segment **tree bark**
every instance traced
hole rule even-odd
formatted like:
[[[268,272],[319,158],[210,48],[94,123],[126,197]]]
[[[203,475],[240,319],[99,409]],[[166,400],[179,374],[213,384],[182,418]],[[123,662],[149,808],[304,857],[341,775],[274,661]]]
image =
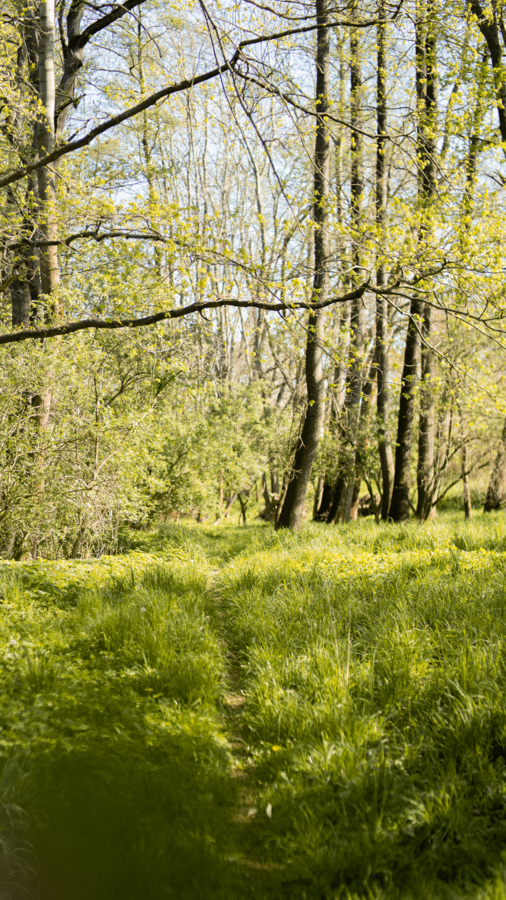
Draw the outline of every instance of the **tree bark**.
[[[301,434],[295,454],[292,474],[276,526],[278,528],[287,527],[296,532],[300,529],[310,477],[323,426],[325,411],[325,391],[322,364],[322,344],[324,332],[324,320],[322,311],[310,312],[308,323],[305,370],[307,389],[307,408]],[[316,89],[316,110],[321,114],[317,120],[315,148],[314,193],[314,264],[313,299],[318,302],[327,298],[329,287],[329,251],[328,200],[330,165],[330,146],[328,126],[325,117],[329,104],[330,52],[330,30],[328,26],[327,0],[316,0],[317,22]]]
[[[377,406],[379,451],[382,479],[382,499],[381,516],[384,521],[388,519],[392,495],[394,478],[394,463],[389,430],[389,370],[387,302],[385,296],[377,295],[376,306],[376,354],[377,376]],[[377,132],[376,155],[376,221],[378,228],[379,249],[380,255],[384,244],[387,201],[386,135],[387,129],[386,60],[386,25],[380,24],[377,31],[378,50],[377,57]],[[384,261],[380,258],[376,273],[376,280],[378,287],[386,287],[387,279]],[[385,19],[385,0],[378,0],[378,18]]]
[[[405,348],[404,360],[401,384],[395,458],[395,472],[391,506],[390,511],[390,517],[396,522],[407,520],[410,514],[411,465],[411,452],[414,415],[414,398],[418,369],[420,345],[419,329],[423,313],[423,304],[416,298],[412,298],[410,305],[410,313]]]

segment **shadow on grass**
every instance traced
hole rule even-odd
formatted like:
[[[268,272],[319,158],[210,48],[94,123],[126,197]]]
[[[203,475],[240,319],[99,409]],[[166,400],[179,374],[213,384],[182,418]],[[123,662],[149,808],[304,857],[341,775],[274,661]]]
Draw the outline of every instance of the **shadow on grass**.
[[[236,791],[225,763],[211,746],[197,746],[194,741],[183,736],[171,737],[155,745],[142,748],[132,740],[106,745],[93,744],[69,751],[61,748],[34,761],[23,786],[23,801],[32,822],[29,838],[39,863],[39,876],[34,894],[42,900],[150,900],[169,897],[185,900],[229,898],[235,896],[234,851],[231,822]]]

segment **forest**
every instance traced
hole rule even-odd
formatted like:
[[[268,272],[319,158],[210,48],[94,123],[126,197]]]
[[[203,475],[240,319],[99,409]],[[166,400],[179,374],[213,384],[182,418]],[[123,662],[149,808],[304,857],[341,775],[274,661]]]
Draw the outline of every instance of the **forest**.
[[[0,891],[1,900],[249,900],[499,900],[506,897],[506,194],[506,11],[501,0],[93,0],[3,0],[0,11]]]

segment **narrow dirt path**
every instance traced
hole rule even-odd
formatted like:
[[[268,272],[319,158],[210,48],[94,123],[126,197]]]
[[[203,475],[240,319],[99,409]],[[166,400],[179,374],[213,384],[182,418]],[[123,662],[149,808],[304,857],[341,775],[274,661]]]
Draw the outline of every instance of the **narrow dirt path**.
[[[233,820],[239,829],[239,847],[240,853],[239,866],[244,886],[241,900],[249,898],[256,900],[281,900],[279,889],[279,879],[280,867],[269,863],[265,863],[258,859],[261,849],[252,832],[256,817],[262,814],[255,802],[255,776],[254,765],[250,750],[250,736],[244,722],[244,713],[247,700],[243,669],[240,665],[237,653],[230,640],[227,627],[228,611],[225,609],[219,587],[220,569],[212,571],[208,584],[208,589],[214,603],[217,616],[220,623],[220,638],[227,663],[226,690],[223,699],[223,724],[229,748],[233,755],[232,776],[240,781],[239,800]]]

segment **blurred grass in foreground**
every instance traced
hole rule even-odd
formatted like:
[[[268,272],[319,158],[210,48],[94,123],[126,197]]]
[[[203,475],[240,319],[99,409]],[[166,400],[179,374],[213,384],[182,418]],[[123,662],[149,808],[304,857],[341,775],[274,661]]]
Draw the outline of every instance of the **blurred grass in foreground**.
[[[427,525],[377,526],[370,520],[341,528],[307,525],[300,536],[273,532],[269,527],[215,528],[175,526],[132,538],[131,550],[122,556],[89,562],[10,564],[2,565],[0,743],[0,880],[4,900],[32,895],[43,900],[192,898],[322,900],[386,898],[475,898],[493,900],[506,897],[506,517],[499,513],[467,524],[459,516],[447,514]]]

